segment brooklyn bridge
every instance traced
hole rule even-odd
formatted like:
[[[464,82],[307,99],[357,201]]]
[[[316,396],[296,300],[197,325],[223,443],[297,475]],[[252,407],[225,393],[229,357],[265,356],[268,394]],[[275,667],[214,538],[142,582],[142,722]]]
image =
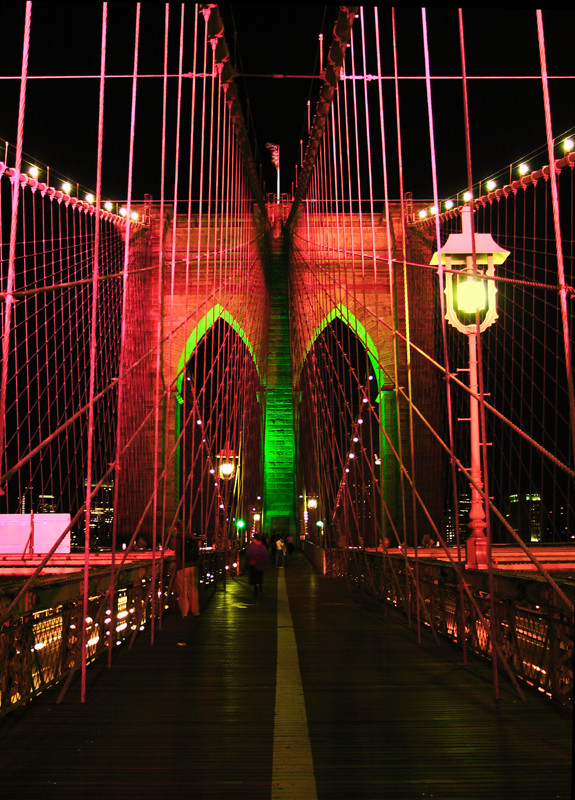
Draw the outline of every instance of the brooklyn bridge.
[[[0,138],[0,715],[2,786],[15,797],[174,798],[541,798],[571,798],[575,557],[574,170],[572,11],[29,2],[3,6]],[[252,542],[267,551],[262,585],[255,578]],[[197,591],[189,614],[182,598],[192,583]]]

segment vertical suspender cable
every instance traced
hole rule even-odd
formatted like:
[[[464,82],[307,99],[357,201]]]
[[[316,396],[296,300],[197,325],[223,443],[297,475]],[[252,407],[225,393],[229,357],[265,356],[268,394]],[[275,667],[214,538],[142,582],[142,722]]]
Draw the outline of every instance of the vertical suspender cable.
[[[15,282],[15,267],[17,227],[19,207],[20,181],[20,173],[22,162],[23,136],[30,37],[32,2],[26,2],[19,101],[16,154],[14,175],[12,179],[12,199],[8,267],[5,301],[2,352],[2,371],[0,381],[0,465],[4,460],[5,436],[5,421],[10,339],[12,318],[12,309],[14,302],[13,293]]]
[[[82,636],[81,689],[81,703],[85,702],[86,688],[86,640],[87,636],[86,621],[88,614],[88,599],[89,588],[88,584],[89,564],[90,522],[92,495],[92,488],[94,420],[94,401],[96,372],[98,289],[99,265],[100,230],[99,219],[95,227],[92,280],[90,352],[89,402],[88,415],[87,467],[86,476],[85,527]],[[102,27],[102,43],[101,50],[97,163],[97,198],[101,198],[104,104],[104,96],[105,74],[107,2],[103,6]]]
[[[556,172],[553,165],[555,164],[547,65],[543,20],[541,10],[537,8],[536,12],[545,118],[549,165],[549,170],[557,259],[557,280],[560,303],[563,341],[565,357],[566,376],[568,391],[572,455],[575,459],[575,390],[573,372],[573,365],[569,326],[569,312],[567,306],[567,293],[560,222],[559,201]]]

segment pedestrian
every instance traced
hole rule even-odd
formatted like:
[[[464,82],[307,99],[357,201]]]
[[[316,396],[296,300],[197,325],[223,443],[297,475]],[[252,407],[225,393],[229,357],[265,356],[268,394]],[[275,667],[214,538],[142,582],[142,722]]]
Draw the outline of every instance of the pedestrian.
[[[256,534],[253,538],[246,551],[246,556],[248,563],[249,582],[254,588],[254,595],[261,594],[263,587],[263,579],[264,571],[269,562],[269,558],[268,549],[262,541],[260,535]]]
[[[200,614],[198,583],[199,542],[196,537],[184,534],[182,523],[177,520],[171,538],[171,543],[175,553],[175,561],[176,571],[174,587],[181,616],[186,617],[190,611],[195,617]]]
[[[280,537],[276,541],[276,565],[279,567],[283,567],[283,561],[286,550],[284,540]]]

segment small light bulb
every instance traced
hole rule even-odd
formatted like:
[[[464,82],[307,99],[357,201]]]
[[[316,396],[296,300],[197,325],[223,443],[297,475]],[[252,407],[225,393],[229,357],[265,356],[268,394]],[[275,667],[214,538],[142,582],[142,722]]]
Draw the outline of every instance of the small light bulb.
[[[492,191],[497,187],[497,183],[493,180],[489,180],[488,182],[487,180],[486,186],[487,190],[491,192]]]
[[[37,179],[39,175],[39,171],[38,167],[33,165],[29,168],[28,172],[29,174],[32,178]]]
[[[72,188],[71,183],[67,182],[62,183],[61,190],[67,194],[69,194],[70,193]]]
[[[130,216],[132,221],[136,221],[139,219],[139,215],[137,211],[132,211]]]
[[[425,219],[427,216],[427,210],[425,209],[421,209],[418,215],[420,219]]]
[[[563,147],[566,152],[568,152],[572,151],[575,147],[575,141],[570,138],[566,138],[563,143]]]
[[[106,201],[104,204],[104,207],[106,211],[111,212],[113,209],[113,205],[110,201]]]
[[[530,170],[529,166],[527,164],[523,163],[519,165],[519,174],[522,175],[526,175]]]
[[[91,193],[87,193],[85,196],[86,201],[91,204],[95,203],[94,202],[94,195]]]
[[[463,196],[463,200],[466,202],[468,202],[473,199],[473,195],[472,192],[466,191]]]
[[[127,215],[127,210],[125,207],[121,207],[119,211],[120,215],[124,217],[128,216]]]
[[[445,201],[444,205],[447,210],[450,210],[454,205],[454,201],[452,200],[449,200]]]

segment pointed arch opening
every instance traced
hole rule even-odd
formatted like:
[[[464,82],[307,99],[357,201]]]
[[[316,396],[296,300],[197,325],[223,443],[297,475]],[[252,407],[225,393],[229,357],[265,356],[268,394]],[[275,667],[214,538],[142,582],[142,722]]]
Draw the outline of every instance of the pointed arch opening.
[[[189,338],[180,362],[176,411],[176,435],[179,443],[176,462],[176,488],[179,499],[179,512],[194,533],[202,537],[209,546],[222,546],[226,541],[240,546],[261,503],[261,383],[251,347],[240,326],[224,310],[216,308],[204,318]],[[245,522],[245,527],[237,527],[238,520]],[[224,472],[224,462],[229,465]]]
[[[300,372],[299,453],[303,524],[307,535],[323,546],[376,548],[387,535],[387,530],[396,513],[398,470],[386,441],[397,439],[394,393],[384,381],[376,350],[365,329],[348,311],[340,305],[329,314],[315,332]]]

